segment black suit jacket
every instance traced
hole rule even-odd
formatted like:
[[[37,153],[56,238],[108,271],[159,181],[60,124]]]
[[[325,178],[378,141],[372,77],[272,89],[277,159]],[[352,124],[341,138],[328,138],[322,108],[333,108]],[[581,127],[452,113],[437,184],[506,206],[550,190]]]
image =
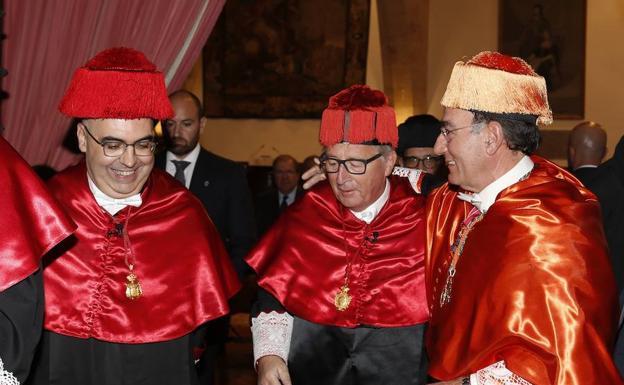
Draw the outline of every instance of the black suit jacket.
[[[256,236],[251,194],[248,186],[245,169],[240,165],[230,160],[221,157],[201,148],[191,179],[189,190],[200,199],[213,222],[220,233],[226,248],[238,273],[242,276],[250,271],[243,259],[255,242]],[[156,167],[166,170],[166,152],[157,154],[155,163]]]
[[[579,179],[583,184],[591,190],[590,186],[592,186],[595,179],[600,178],[600,173],[598,167],[585,167],[572,171],[573,175]]]
[[[261,236],[269,229],[276,220],[280,214],[279,207],[278,189],[272,188],[262,192],[256,196],[254,204],[256,217],[257,231],[258,235]],[[298,185],[295,199],[298,199],[305,191]]]
[[[573,173],[586,187],[596,195],[600,204],[603,220],[603,224],[609,248],[609,251],[613,269],[619,290],[624,289],[624,184],[618,176],[618,169],[613,167],[613,161],[609,161],[597,168],[583,168],[572,171]]]

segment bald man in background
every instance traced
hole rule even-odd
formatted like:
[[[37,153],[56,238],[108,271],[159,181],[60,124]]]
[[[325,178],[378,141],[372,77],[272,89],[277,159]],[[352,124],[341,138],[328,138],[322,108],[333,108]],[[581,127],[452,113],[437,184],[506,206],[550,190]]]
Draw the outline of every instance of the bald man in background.
[[[606,145],[607,137],[606,133],[600,124],[590,121],[586,121],[575,126],[570,133],[568,149],[568,165],[571,172],[587,187],[591,189],[590,185],[592,180],[596,175],[596,169],[602,162],[606,153]]]
[[[595,122],[587,121],[579,124],[573,128],[570,134],[568,151],[569,167],[573,174],[591,191],[596,195],[600,204],[604,228],[608,244],[611,261],[619,291],[624,290],[624,239],[621,235],[621,231],[624,211],[624,204],[623,200],[624,186],[608,164],[600,165],[606,153],[606,147],[607,135],[601,125]],[[614,159],[622,155],[614,154]],[[617,162],[610,159],[609,164]]]

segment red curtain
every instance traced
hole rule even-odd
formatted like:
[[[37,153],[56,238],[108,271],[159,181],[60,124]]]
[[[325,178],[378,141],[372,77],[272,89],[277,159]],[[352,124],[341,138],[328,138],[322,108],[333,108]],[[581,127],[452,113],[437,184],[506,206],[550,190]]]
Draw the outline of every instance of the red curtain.
[[[7,36],[3,43],[3,65],[10,73],[3,80],[2,89],[10,94],[2,105],[2,123],[5,128],[4,136],[30,164],[47,164],[57,169],[61,169],[76,161],[77,156],[61,147],[71,121],[59,113],[57,107],[75,69],[104,48],[123,46],[135,48],[143,52],[165,73],[170,91],[180,87],[197,59],[223,7],[225,0],[82,0],[22,0],[17,1],[5,1],[4,29]]]

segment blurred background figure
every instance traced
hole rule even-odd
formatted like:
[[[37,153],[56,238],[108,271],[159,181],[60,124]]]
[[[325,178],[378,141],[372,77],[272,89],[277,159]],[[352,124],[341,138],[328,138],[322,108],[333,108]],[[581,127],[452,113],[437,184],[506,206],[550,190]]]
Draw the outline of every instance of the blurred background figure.
[[[245,169],[235,162],[221,157],[204,149],[199,143],[199,138],[207,123],[202,104],[197,96],[187,90],[180,90],[168,95],[175,115],[164,122],[164,135],[168,151],[157,154],[155,162],[156,167],[163,169],[187,188],[200,200],[220,234],[230,258],[240,278],[244,280],[246,275],[251,272],[243,259],[255,241],[255,230],[251,195],[247,182]],[[199,380],[202,385],[211,385],[215,383],[217,358],[223,351],[228,335],[230,316],[226,315],[210,322],[206,330],[205,349],[197,365]],[[233,301],[245,303],[236,299],[243,295],[239,293],[237,297],[230,302],[233,313],[237,311]],[[188,231],[195,231],[189,227]],[[246,310],[244,304],[242,310]]]
[[[444,163],[444,157],[435,154],[433,150],[434,145],[441,131],[442,122],[433,116],[426,114],[422,114],[409,117],[405,122],[399,125],[399,141],[397,152],[399,159],[399,165],[409,168],[419,169],[431,175],[428,179],[428,185],[434,188],[446,182],[448,171]]]
[[[183,184],[201,201],[220,234],[230,257],[240,277],[244,276],[250,270],[242,260],[255,241],[255,233],[252,201],[244,168],[235,162],[221,157],[204,149],[199,143],[199,138],[206,125],[203,107],[198,97],[189,91],[180,90],[168,95],[176,116],[164,122],[164,132],[167,150],[156,155],[155,167],[163,169]]]
[[[266,232],[284,209],[293,203],[304,192],[299,184],[300,176],[300,168],[296,159],[289,155],[283,154],[275,158],[272,168],[272,174],[274,186],[258,194],[255,201],[255,209],[258,234],[260,236]]]
[[[431,174],[437,174],[443,162],[443,157],[434,154],[433,147],[437,138],[440,133],[441,122],[432,115],[423,114],[409,117],[405,122],[399,125],[399,137],[398,154],[400,158],[400,164],[405,167],[419,169]]]
[[[592,177],[596,175],[596,169],[601,163],[607,151],[606,145],[607,139],[606,133],[600,124],[590,121],[585,121],[575,126],[571,131],[568,144],[568,166],[571,172],[589,188],[588,183],[591,184]]]

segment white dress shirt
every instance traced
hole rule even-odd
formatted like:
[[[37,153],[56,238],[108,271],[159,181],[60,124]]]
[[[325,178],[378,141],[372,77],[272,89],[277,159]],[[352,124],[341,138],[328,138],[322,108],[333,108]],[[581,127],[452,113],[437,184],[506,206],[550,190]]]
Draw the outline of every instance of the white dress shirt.
[[[188,190],[190,187],[191,180],[193,173],[200,151],[201,147],[198,143],[193,150],[184,156],[183,157],[179,157],[169,151],[166,152],[166,172],[172,176],[175,176],[176,168],[172,161],[175,160],[186,161],[190,163],[184,170],[185,182],[185,186]]]
[[[139,207],[142,203],[142,199],[140,194],[136,194],[129,197],[125,198],[118,199],[110,197],[101,191],[87,174],[89,187],[97,203],[101,207],[113,216],[118,212],[125,208],[126,206],[130,205],[135,207]]]
[[[378,214],[387,202],[389,198],[390,189],[390,185],[387,179],[386,180],[385,189],[379,198],[365,209],[361,211],[357,212],[350,210],[358,219],[370,224]]]
[[[486,212],[494,203],[499,193],[506,188],[518,182],[532,170],[534,166],[534,164],[530,158],[525,155],[517,164],[504,174],[479,192],[473,194],[461,193],[457,194],[459,199],[470,202],[482,212]]]

